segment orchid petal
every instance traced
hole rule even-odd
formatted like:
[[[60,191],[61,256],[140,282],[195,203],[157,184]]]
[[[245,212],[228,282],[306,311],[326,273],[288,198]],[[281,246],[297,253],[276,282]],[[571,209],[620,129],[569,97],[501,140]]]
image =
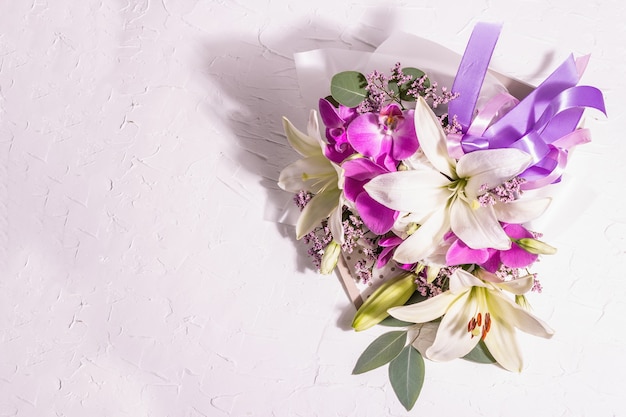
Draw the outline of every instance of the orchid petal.
[[[367,227],[374,233],[378,235],[382,235],[388,232],[392,227],[396,218],[397,212],[379,203],[373,199],[366,193],[360,193],[356,199],[355,205],[361,218]]]
[[[531,221],[539,217],[547,209],[551,202],[551,198],[544,198],[528,200],[521,199],[506,203],[498,203],[493,206],[498,220],[507,223],[517,223],[519,224]]]
[[[447,147],[447,139],[445,134],[437,117],[421,95],[417,101],[414,113],[415,130],[421,149],[427,157],[430,162],[437,170],[451,178],[456,177],[454,168],[455,164],[454,160],[449,157]]]
[[[416,170],[394,172],[381,175],[371,180],[364,188],[375,200],[388,207],[398,211],[415,213],[419,217],[423,217],[445,205],[449,192],[446,187],[449,183],[448,179],[435,170],[424,168]]]
[[[510,249],[500,253],[500,259],[502,263],[508,267],[513,268],[523,268],[528,266],[537,260],[538,255],[530,253],[520,247],[517,243],[513,242]]]
[[[337,177],[336,171],[331,167],[329,162],[322,154],[311,156],[296,161],[290,164],[283,169],[280,174],[278,184],[281,188],[287,191],[296,192],[303,190],[309,191],[316,194],[322,190],[322,188],[328,185],[328,181]]]
[[[378,116],[373,113],[367,113],[359,116],[352,121],[348,126],[347,133],[348,141],[355,150],[368,157],[375,157],[379,155],[385,139],[385,135],[381,133],[378,121]]]
[[[323,193],[316,194],[307,204],[301,213],[296,226],[296,233],[297,239],[300,239],[310,232],[332,213],[335,208],[337,207],[341,192],[338,188],[324,190]]]
[[[472,249],[489,248],[504,250],[509,249],[511,245],[510,239],[506,234],[500,225],[491,206],[481,207],[474,209],[470,207],[461,200],[457,200],[452,205],[450,211],[450,220],[452,231],[466,244]]]
[[[354,178],[359,181],[363,181],[368,180],[382,174],[389,173],[386,169],[365,158],[359,158],[347,161],[342,166],[346,177]]]
[[[427,323],[444,315],[450,306],[457,302],[459,296],[447,291],[436,296],[417,303],[388,309],[388,313],[395,318],[401,320],[414,323]]]
[[[476,345],[481,337],[472,337],[472,335],[468,330],[468,324],[473,317],[475,317],[479,309],[479,304],[471,295],[471,291],[467,291],[453,304],[452,304],[441,321],[434,343],[426,352],[427,357],[436,361],[447,361],[461,357],[470,352]]]
[[[457,239],[451,245],[446,255],[446,264],[450,266],[454,265],[471,264],[484,264],[489,258],[489,251],[486,249],[473,249],[469,247],[463,242]]]
[[[530,156],[524,152],[514,148],[480,150],[463,155],[457,164],[456,171],[459,178],[467,178],[467,183],[465,189],[468,198],[473,199],[477,196],[481,189],[491,189],[516,176],[522,172],[531,164],[532,160]]]
[[[415,153],[419,146],[415,130],[415,126],[412,119],[413,117],[413,110],[408,110],[405,115],[405,119],[400,123],[393,133],[393,140],[392,157],[396,160],[401,160],[409,157]]]
[[[319,142],[316,139],[305,134],[296,128],[287,118],[283,117],[283,127],[288,141],[292,148],[298,152],[301,156],[309,156],[321,154],[321,150]],[[315,114],[315,110],[310,113]]]
[[[344,122],[340,116],[339,117],[338,111],[330,102],[325,99],[321,98],[318,102],[319,112],[323,123],[326,127],[331,128],[339,127],[343,126]]]
[[[444,235],[449,229],[449,222],[446,210],[434,211],[419,228],[402,243],[397,248],[394,254],[394,259],[400,263],[411,264],[423,260],[437,249],[437,242],[440,242]]]

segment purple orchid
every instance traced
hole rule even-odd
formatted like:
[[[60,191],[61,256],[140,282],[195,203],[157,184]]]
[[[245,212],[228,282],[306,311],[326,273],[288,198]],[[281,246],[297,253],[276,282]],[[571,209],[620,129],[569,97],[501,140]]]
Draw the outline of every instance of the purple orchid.
[[[391,235],[393,236],[383,237],[378,241],[378,245],[383,248],[377,259],[376,268],[382,268],[392,259],[393,253],[398,245],[400,245],[404,240],[400,237],[395,235]],[[412,270],[415,264],[403,264],[397,263],[398,267],[404,270]]]
[[[490,248],[478,249],[472,249],[454,235],[452,234],[447,238],[453,241],[446,255],[446,261],[447,265],[475,264],[479,265],[486,270],[493,273],[497,271],[502,264],[510,268],[524,268],[536,261],[538,255],[530,253],[518,245],[515,241],[524,238],[533,238],[532,234],[522,226],[517,224],[503,224],[503,229],[512,241],[510,249],[506,250],[498,250]]]
[[[366,226],[375,234],[382,235],[388,232],[392,227],[399,212],[388,208],[371,198],[364,188],[364,187],[373,177],[390,172],[388,168],[381,166],[366,158],[359,158],[344,162],[342,166],[344,173],[344,194],[347,199],[355,203],[356,209]]]
[[[318,104],[321,118],[323,123],[326,127],[325,135],[328,141],[328,146],[326,147],[325,154],[328,159],[338,164],[342,162],[348,157],[356,152],[348,142],[346,132],[347,126],[357,117],[356,109],[341,105],[337,108],[332,105],[327,99],[320,99]]]
[[[382,109],[379,113],[367,113],[359,115],[347,127],[347,140],[354,149],[365,156],[371,158],[380,165],[383,165],[389,169],[395,168],[397,162],[412,156],[419,147],[418,139],[416,135],[414,121],[414,110],[402,111],[398,105],[390,104]]]

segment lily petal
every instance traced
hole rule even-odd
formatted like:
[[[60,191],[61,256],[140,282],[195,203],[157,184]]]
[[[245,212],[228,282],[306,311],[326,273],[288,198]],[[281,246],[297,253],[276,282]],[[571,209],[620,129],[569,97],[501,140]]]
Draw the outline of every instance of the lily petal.
[[[296,226],[296,236],[298,240],[310,232],[332,213],[336,208],[342,191],[336,188],[334,189],[328,189],[324,192],[316,195],[309,201],[301,213]]]
[[[286,191],[297,192],[301,190],[305,190],[315,194],[321,191],[324,186],[326,186],[329,180],[337,177],[336,171],[329,166],[329,161],[321,154],[317,155],[309,156],[291,163],[282,170],[279,177],[278,185]]]
[[[498,203],[493,206],[498,220],[507,223],[511,223],[522,224],[533,220],[542,215],[551,203],[551,198],[544,198],[528,200],[521,199],[506,203]]]
[[[455,161],[449,157],[447,147],[447,139],[445,134],[437,117],[421,95],[417,101],[414,113],[415,131],[421,148],[431,163],[437,170],[451,178],[455,177]]]
[[[516,176],[522,172],[531,164],[532,160],[530,156],[524,152],[514,148],[499,149],[481,150],[466,154],[457,162],[456,171],[459,178],[467,178],[467,184],[465,188],[466,195],[471,199],[475,199],[481,188],[491,189]]]
[[[535,336],[546,338],[551,338],[555,331],[546,323],[525,309],[516,304],[508,298],[503,295],[497,295],[488,298],[489,309],[498,313],[491,316],[503,317],[506,318],[507,322],[525,332]]]
[[[437,171],[427,168],[413,170],[394,172],[377,176],[370,181],[364,188],[372,198],[384,205],[398,211],[415,213],[417,217],[424,217],[433,211],[445,206],[446,201],[450,193],[446,188],[449,183],[448,179]]]
[[[314,138],[305,134],[296,128],[287,118],[283,117],[283,127],[290,145],[301,155],[306,157],[312,155],[321,154],[321,150],[320,145],[316,138]],[[316,114],[316,111],[311,111],[312,116]]]
[[[447,361],[464,356],[474,348],[480,339],[480,337],[473,337],[468,331],[467,325],[474,316],[478,313],[479,305],[470,295],[471,291],[466,291],[455,303],[451,305],[442,319],[433,345],[426,352],[428,358],[437,361]],[[433,298],[440,297],[440,295]]]
[[[491,206],[474,208],[469,207],[464,201],[458,200],[452,204],[450,211],[450,222],[452,230],[461,240],[471,248],[475,249],[488,248],[503,250],[509,249],[512,242],[500,225]]]
[[[523,277],[522,277],[508,281],[503,281],[497,282],[491,281],[493,285],[506,291],[516,295],[521,295],[526,293],[531,290],[534,282],[534,278],[533,275],[528,275]]]
[[[518,344],[514,327],[507,323],[500,320],[492,320],[491,328],[484,341],[489,351],[497,362],[504,368],[513,372],[521,372],[523,365],[523,361],[520,349]]]
[[[360,193],[355,201],[355,205],[361,218],[367,227],[374,233],[378,235],[382,235],[390,231],[394,224],[397,212],[381,204],[372,198],[366,193]]]
[[[345,244],[345,239],[342,222],[343,204],[341,196],[339,202],[337,206],[331,213],[328,220],[328,225],[330,229],[331,234],[334,240],[341,244]]]
[[[465,291],[469,290],[473,287],[477,287],[490,288],[485,283],[473,275],[462,269],[457,269],[450,277],[450,290],[452,293],[459,294]]]
[[[433,344],[435,339],[439,324],[438,322],[429,322],[427,323],[419,324],[409,327],[408,332],[408,339],[413,341],[412,345],[424,356],[426,357],[426,352],[429,347]]]
[[[450,226],[446,210],[434,211],[419,228],[402,243],[397,247],[393,258],[400,263],[411,264],[423,260],[437,249],[437,242],[440,242],[447,231],[449,230]]]
[[[413,304],[388,309],[388,313],[395,318],[405,321],[415,323],[427,323],[444,315],[452,303],[455,303],[459,296],[447,291],[429,299]]]

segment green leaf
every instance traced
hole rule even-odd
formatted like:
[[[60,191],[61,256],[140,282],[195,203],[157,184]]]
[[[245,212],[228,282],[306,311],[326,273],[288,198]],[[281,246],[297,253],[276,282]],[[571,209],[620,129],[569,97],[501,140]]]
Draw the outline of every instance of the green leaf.
[[[493,357],[489,351],[487,347],[482,340],[475,346],[475,348],[462,358],[473,362],[489,364],[497,362]]]
[[[413,304],[424,301],[429,298],[428,297],[423,295],[416,291],[416,293],[415,291],[407,301],[406,304],[407,305]]]
[[[411,410],[418,398],[423,385],[425,372],[425,367],[423,359],[421,355],[412,345],[407,345],[397,357],[390,362],[389,369],[389,378],[393,389],[397,397],[407,411]]]
[[[416,68],[410,67],[401,69],[403,73],[412,77],[411,80],[399,86],[400,94],[400,99],[407,101],[415,101],[415,97],[408,95],[407,93],[411,86],[414,81],[418,80],[422,77],[426,75],[424,72]],[[431,84],[430,85],[430,81],[427,77],[424,81],[423,86],[425,88],[429,88]]]
[[[365,89],[367,81],[364,75],[355,71],[345,71],[334,75],[331,81],[331,96],[339,103],[349,107],[356,107],[366,98],[367,92]]]
[[[325,101],[326,100],[332,104],[335,108],[337,108],[339,107],[339,103],[331,96],[333,95],[329,95],[325,97]]]
[[[407,331],[391,331],[380,336],[369,345],[359,358],[352,372],[354,374],[360,374],[382,366],[397,357],[405,345],[407,336]]]
[[[389,81],[387,85],[387,88],[391,94],[395,96],[399,95],[400,91],[400,87],[398,85],[396,81]]]
[[[414,323],[402,321],[391,316],[388,316],[378,324],[388,327],[404,327],[409,326],[414,324]]]

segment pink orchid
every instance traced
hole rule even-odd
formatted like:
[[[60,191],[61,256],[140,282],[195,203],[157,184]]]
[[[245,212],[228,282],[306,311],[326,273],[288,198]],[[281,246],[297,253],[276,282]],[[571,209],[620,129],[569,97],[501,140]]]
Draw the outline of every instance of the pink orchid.
[[[356,117],[347,127],[347,139],[354,149],[365,156],[390,169],[394,169],[398,161],[411,157],[420,146],[415,131],[413,119],[413,110],[402,111],[396,104],[390,104],[382,109],[379,114],[373,113],[366,113]]]

